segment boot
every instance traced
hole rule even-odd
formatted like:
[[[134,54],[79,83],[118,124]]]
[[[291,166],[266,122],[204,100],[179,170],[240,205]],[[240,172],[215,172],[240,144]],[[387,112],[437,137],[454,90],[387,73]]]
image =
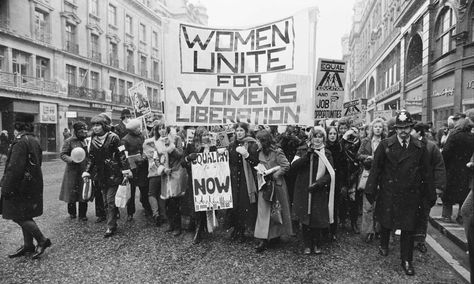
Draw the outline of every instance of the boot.
[[[9,258],[14,258],[18,257],[23,256],[28,253],[32,253],[35,252],[35,248],[34,246],[30,247],[22,246],[13,253],[8,255]]]
[[[259,241],[256,247],[255,248],[256,253],[260,253],[266,250],[268,246],[268,241],[266,240],[259,240]]]

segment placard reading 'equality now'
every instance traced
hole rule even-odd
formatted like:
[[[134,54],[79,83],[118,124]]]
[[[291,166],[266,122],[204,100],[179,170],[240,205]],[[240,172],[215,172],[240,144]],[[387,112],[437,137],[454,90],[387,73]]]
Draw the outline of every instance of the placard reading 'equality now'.
[[[166,53],[165,57],[167,69],[165,73],[165,95],[166,105],[165,112],[167,119],[171,124],[182,125],[217,125],[240,121],[246,121],[256,124],[272,124],[279,125],[312,123],[312,114],[311,79],[309,75],[308,52],[309,42],[308,33],[309,19],[308,15],[310,11],[306,10],[293,16],[274,22],[245,29],[216,29],[185,24],[170,20],[166,29],[165,36]]]

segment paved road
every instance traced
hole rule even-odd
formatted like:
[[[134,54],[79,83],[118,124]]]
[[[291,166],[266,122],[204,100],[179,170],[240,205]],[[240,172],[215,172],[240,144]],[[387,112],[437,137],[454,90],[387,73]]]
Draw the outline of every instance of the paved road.
[[[114,238],[103,239],[104,225],[94,223],[93,205],[88,212],[89,221],[85,222],[69,219],[66,210],[66,204],[58,200],[59,191],[64,164],[57,159],[43,164],[45,180],[45,214],[37,219],[39,225],[47,236],[51,238],[53,245],[46,253],[42,259],[34,261],[26,257],[14,259],[9,259],[5,256],[16,249],[22,242],[21,231],[13,222],[0,219],[0,283],[120,283],[195,282],[199,283],[272,282],[290,283],[301,282],[332,283],[365,283],[369,282],[386,283],[400,282],[419,283],[466,283],[457,273],[431,249],[427,254],[415,253],[414,265],[417,273],[414,277],[405,276],[400,266],[398,241],[392,242],[389,257],[379,256],[376,251],[377,243],[365,244],[356,236],[345,230],[341,231],[337,243],[325,246],[323,255],[306,257],[300,254],[302,246],[296,237],[285,240],[262,254],[255,254],[253,249],[254,243],[251,239],[244,244],[228,241],[228,233],[222,230],[207,238],[201,245],[191,245],[192,233],[186,233],[176,238],[164,232],[164,227],[157,228],[142,215],[143,211],[137,199],[138,210],[135,221],[125,222],[123,217],[119,222],[119,232]]]

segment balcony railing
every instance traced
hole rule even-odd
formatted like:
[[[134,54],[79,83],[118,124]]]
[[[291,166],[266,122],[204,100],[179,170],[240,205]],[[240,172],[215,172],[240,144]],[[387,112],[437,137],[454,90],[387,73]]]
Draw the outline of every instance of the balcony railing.
[[[419,64],[413,67],[409,70],[407,71],[406,78],[406,82],[409,82],[418,77],[422,75],[422,65],[420,62]]]
[[[65,48],[65,50],[71,53],[78,54],[79,54],[79,48],[78,44],[77,44],[74,42],[70,41],[66,41]]]
[[[44,31],[46,30],[40,29],[35,29],[34,38],[39,41],[50,44],[49,43],[51,42],[51,33]]]
[[[51,92],[53,93],[58,92],[59,87],[57,82],[49,81],[43,79],[30,76],[23,75],[10,73],[6,72],[0,72],[0,86],[19,87],[17,88],[31,89],[41,91]]]
[[[94,89],[91,89],[83,87],[79,87],[72,85],[68,85],[68,97],[71,97],[85,99],[99,101],[105,101],[105,96],[103,91]]]
[[[101,62],[101,53],[93,50],[92,49],[89,53],[89,58],[90,58],[95,61],[97,62]]]
[[[110,65],[117,68],[119,67],[119,60],[115,57],[117,56],[112,56],[112,54],[109,58],[109,65]]]

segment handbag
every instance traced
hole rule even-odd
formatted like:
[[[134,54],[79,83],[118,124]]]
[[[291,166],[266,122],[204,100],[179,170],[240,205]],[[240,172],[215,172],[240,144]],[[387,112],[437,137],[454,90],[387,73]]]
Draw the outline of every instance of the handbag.
[[[274,181],[267,181],[263,186],[261,190],[262,190],[262,198],[267,201],[269,202],[273,202],[274,198],[274,190],[275,184],[274,186]]]
[[[129,179],[124,178],[123,182],[119,186],[115,196],[115,203],[116,207],[123,208],[125,208],[127,203],[131,196],[130,184],[128,180]]]
[[[364,169],[361,174],[357,188],[359,190],[364,190],[366,186],[366,185],[370,172],[369,170]]]
[[[276,201],[272,203],[271,209],[271,213],[270,218],[271,222],[278,224],[283,224],[283,222],[281,210],[281,205],[279,201],[277,199]]]

